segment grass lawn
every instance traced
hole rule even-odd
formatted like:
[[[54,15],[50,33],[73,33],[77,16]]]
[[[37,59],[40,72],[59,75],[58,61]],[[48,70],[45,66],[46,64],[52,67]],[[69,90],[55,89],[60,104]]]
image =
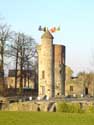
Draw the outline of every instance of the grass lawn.
[[[90,113],[86,114],[88,113],[80,113],[82,114],[78,113],[79,114],[73,113],[74,114],[70,113],[60,113],[56,112],[58,113],[53,112],[49,113],[50,112],[5,112],[1,111],[0,114],[0,125],[94,125],[94,114]]]

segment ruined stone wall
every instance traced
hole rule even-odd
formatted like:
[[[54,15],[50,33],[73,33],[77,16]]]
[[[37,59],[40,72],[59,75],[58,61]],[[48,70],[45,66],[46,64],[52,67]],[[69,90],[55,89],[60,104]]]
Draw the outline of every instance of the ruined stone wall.
[[[68,83],[70,84],[66,83],[65,90],[65,95],[68,96],[74,96],[75,95],[77,97],[81,97],[81,94],[83,94],[83,84],[75,83]],[[71,86],[73,89],[72,91],[70,88]]]
[[[53,102],[51,101],[52,102],[46,101],[37,101],[39,102],[35,101],[33,101],[29,102],[31,101],[25,102],[19,102],[8,104],[3,104],[1,110],[4,111],[33,111],[37,112],[35,111],[42,112],[54,112],[58,111],[58,104],[61,103],[63,104],[63,102],[67,104],[72,104],[70,105],[75,104],[77,104],[77,108],[79,103],[80,104],[80,108],[85,112],[92,112],[92,111],[94,112],[93,110],[94,106],[94,100],[89,101],[87,100],[81,100],[83,101],[79,100],[81,101],[76,100],[72,101],[66,101],[62,100],[60,101]],[[76,109],[75,111],[77,111]]]
[[[88,86],[88,95],[93,96],[94,96],[94,83],[92,81]]]
[[[47,112],[47,111],[51,112],[55,109],[53,108],[56,107],[56,103],[55,102],[43,101],[30,101],[32,102],[29,101],[27,102],[17,102],[6,105],[8,106],[3,105],[2,110],[5,111],[42,111]]]

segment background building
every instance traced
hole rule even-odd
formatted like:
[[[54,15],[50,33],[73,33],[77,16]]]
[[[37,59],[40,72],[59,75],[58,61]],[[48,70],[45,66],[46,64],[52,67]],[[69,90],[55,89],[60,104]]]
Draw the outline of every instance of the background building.
[[[30,70],[23,70],[22,84],[20,81],[20,70],[17,70],[17,83],[15,83],[15,75],[16,71],[14,70],[9,70],[8,77],[6,78],[6,82],[7,88],[5,94],[7,96],[23,95],[26,96],[26,95],[29,96],[27,95],[33,96],[37,96],[38,87],[37,80],[38,82],[37,77],[36,71]]]
[[[25,88],[30,88],[34,89],[35,87],[35,83],[36,85],[35,81],[36,83],[35,72],[31,70],[28,70],[30,71],[24,70],[23,73],[23,80],[22,87]],[[8,88],[15,88],[15,75],[16,71],[14,70],[9,70],[9,72],[7,80],[7,84]],[[21,87],[20,86],[20,69],[17,73],[17,88]]]

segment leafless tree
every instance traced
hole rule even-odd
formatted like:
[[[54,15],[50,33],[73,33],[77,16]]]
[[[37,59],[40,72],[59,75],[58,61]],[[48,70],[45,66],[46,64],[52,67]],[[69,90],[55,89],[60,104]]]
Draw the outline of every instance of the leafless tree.
[[[1,73],[2,77],[3,81],[2,79],[3,83],[3,90],[5,86],[4,72],[4,67],[5,61],[4,63],[4,58],[6,54],[6,50],[7,44],[9,41],[11,35],[10,26],[6,24],[0,23],[0,58],[1,70],[0,68],[1,71],[0,72],[3,72]]]
[[[36,67],[37,58],[35,57],[37,57],[36,48],[36,44],[34,40],[34,39],[29,36],[28,36],[23,33],[16,33],[14,38],[13,40],[13,44],[11,44],[9,54],[12,58],[13,59],[14,59],[16,65],[15,66],[15,89],[17,88],[17,72],[19,68],[20,74],[20,88],[22,91],[23,85],[23,78],[25,83],[26,80],[26,77],[28,77],[28,85],[29,83],[29,72],[30,68],[32,68]],[[28,73],[24,72],[25,69]],[[23,76],[24,74],[24,78]]]

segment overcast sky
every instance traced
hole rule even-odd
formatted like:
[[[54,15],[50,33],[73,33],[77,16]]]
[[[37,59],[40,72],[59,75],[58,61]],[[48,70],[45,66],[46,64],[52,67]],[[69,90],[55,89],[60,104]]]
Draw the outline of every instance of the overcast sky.
[[[64,44],[66,47],[66,64],[70,66],[75,71],[73,72],[78,73],[80,71],[89,71],[93,70],[94,72],[94,58],[93,60],[94,54],[94,0],[0,0],[0,15],[2,18],[3,16],[5,21],[9,24],[11,24],[11,28],[16,31],[20,31],[30,35],[39,43],[40,41],[41,32],[38,31],[38,27],[39,25],[46,26],[49,28],[53,26],[60,26],[61,30],[60,31],[53,34],[54,36],[54,43],[60,44]]]

